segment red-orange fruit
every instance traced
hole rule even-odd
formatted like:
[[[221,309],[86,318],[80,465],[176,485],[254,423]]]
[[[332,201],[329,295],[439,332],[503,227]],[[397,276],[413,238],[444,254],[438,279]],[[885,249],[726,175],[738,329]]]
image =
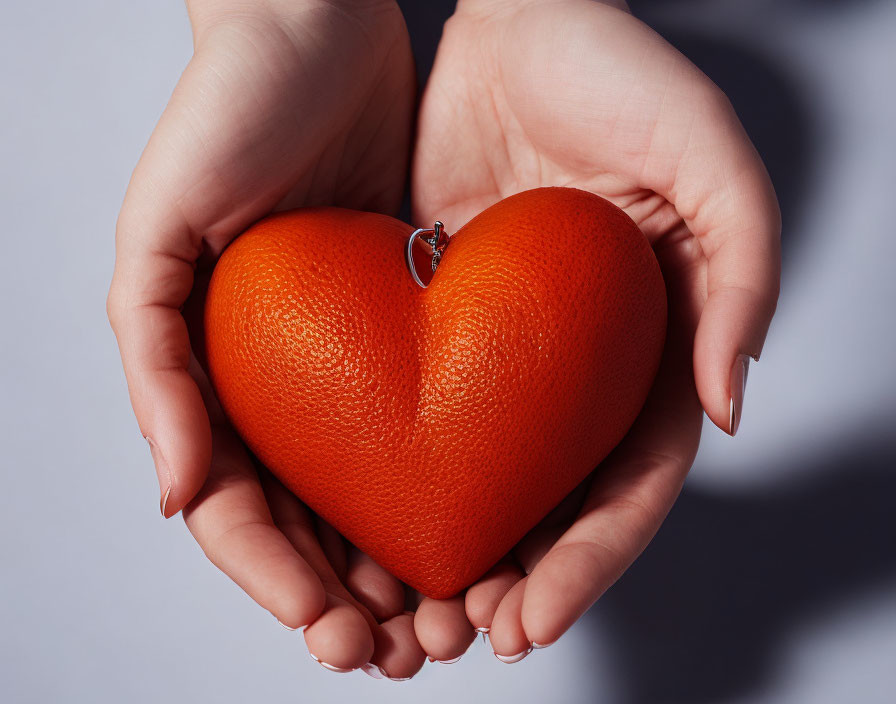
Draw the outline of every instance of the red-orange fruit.
[[[485,210],[454,234],[430,286],[424,290],[412,281],[403,254],[412,227],[387,216],[335,208],[304,209],[273,215],[252,226],[225,250],[213,273],[206,304],[205,330],[210,375],[223,409],[251,450],[298,497],[387,570],[429,597],[447,598],[475,581],[593,470],[623,437],[643,405],[658,367],[665,336],[667,298],[659,266],[645,237],[624,212],[599,196],[569,188],[542,188],[514,195]]]

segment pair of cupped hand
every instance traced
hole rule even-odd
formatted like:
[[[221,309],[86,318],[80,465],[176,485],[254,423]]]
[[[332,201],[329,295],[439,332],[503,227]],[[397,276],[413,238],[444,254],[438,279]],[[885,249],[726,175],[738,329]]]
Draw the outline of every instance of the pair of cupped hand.
[[[453,661],[485,630],[498,657],[512,663],[538,647],[556,641],[625,570],[652,538],[679,492],[699,445],[702,411],[730,435],[738,429],[749,358],[758,358],[777,301],[780,263],[780,215],[768,175],[727,99],[705,75],[618,2],[579,0],[462,0],[446,26],[416,117],[416,77],[402,13],[392,0],[270,0],[258,3],[189,0],[195,51],[134,172],[118,221],[116,265],[108,303],[136,416],[153,454],[166,518],[181,510],[190,531],[211,560],[286,627],[302,627],[309,652],[328,669],[408,679],[430,659]],[[273,211],[308,205],[334,205],[395,214],[402,200],[410,156],[413,223],[422,228],[442,219],[454,232],[478,212],[510,194],[539,186],[571,186],[597,193],[623,208],[651,241],[667,281],[670,309],[668,341],[655,386],[636,425],[591,481],[582,485],[477,583],[455,598],[437,601],[418,595],[359,552],[255,463],[222,414],[200,363],[202,301],[214,262],[228,243],[252,222]]]

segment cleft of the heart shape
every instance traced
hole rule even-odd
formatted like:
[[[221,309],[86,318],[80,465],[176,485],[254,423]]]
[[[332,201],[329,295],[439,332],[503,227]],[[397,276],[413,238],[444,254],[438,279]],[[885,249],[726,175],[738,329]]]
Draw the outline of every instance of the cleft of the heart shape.
[[[213,272],[205,308],[206,353],[211,380],[224,412],[252,452],[286,487],[380,565],[427,596],[446,599],[478,579],[596,467],[621,440],[642,408],[658,367],[665,337],[667,297],[659,266],[644,235],[622,210],[596,195],[570,188],[540,188],[511,196],[479,214],[453,235],[428,289],[414,283],[405,263],[405,248],[413,227],[387,216],[335,208],[302,209],[273,215],[253,225],[226,249]]]

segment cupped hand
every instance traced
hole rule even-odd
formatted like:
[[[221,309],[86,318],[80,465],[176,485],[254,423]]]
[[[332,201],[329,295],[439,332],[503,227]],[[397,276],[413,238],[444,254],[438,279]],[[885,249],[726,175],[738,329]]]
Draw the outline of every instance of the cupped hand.
[[[288,628],[304,626],[309,652],[332,669],[347,670],[373,663],[394,678],[409,677],[422,666],[425,655],[416,638],[404,586],[347,543],[254,462],[220,411],[203,369],[202,304],[213,263],[230,241],[251,223],[270,212],[305,205],[335,205],[382,212],[397,211],[404,189],[415,95],[415,77],[407,33],[400,11],[391,0],[304,0],[248,4],[193,0],[189,5],[196,49],[134,172],[118,219],[115,268],[107,310],[118,340],[133,407],[141,430],[150,444],[161,487],[161,510],[167,518],[182,509],[187,525],[210,559]]]
[[[446,25],[420,111],[412,174],[414,223],[441,221],[453,232],[484,208],[513,193],[540,186],[567,186],[589,190],[612,201],[628,213],[652,243],[666,280],[670,309],[669,332],[660,371],[643,411],[624,441],[589,478],[465,595],[465,611],[472,625],[489,633],[496,655],[515,662],[536,647],[554,642],[618,578],[647,545],[674,502],[696,454],[701,430],[701,407],[715,424],[733,436],[740,420],[748,361],[758,358],[777,302],[780,272],[780,214],[767,173],[725,96],[705,75],[619,3],[578,0],[462,0]]]

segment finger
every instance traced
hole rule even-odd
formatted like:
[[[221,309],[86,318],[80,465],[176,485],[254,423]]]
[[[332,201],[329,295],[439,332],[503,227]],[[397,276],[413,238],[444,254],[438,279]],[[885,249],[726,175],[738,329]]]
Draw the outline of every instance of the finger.
[[[414,630],[421,646],[431,659],[446,663],[452,663],[461,657],[475,638],[475,632],[466,617],[464,605],[464,594],[441,600],[425,598],[416,610],[414,621]]]
[[[732,435],[736,432],[742,409],[745,372],[750,358],[759,358],[777,302],[780,283],[780,211],[767,171],[726,97],[714,86],[706,90],[707,109],[700,113],[691,132],[691,138],[677,168],[670,198],[699,242],[707,259],[706,280],[707,298],[696,333],[693,361],[696,385],[703,408],[716,425]]]
[[[495,613],[501,601],[515,584],[521,580],[525,575],[518,565],[509,560],[503,560],[490,569],[480,580],[467,589],[464,602],[466,617],[475,630],[482,633],[489,633]]]
[[[419,644],[414,629],[414,613],[404,612],[382,623],[375,636],[375,651],[370,665],[365,667],[364,671],[374,677],[381,676],[397,681],[408,680],[421,669],[425,661],[426,654]]]
[[[380,623],[401,614],[404,610],[405,594],[403,584],[364,553],[352,546],[348,551],[348,556],[345,585],[355,598],[369,610]]]
[[[360,668],[370,662],[374,652],[374,640],[370,625],[355,604],[329,591],[326,596],[326,604],[323,612],[304,632],[305,639],[310,655],[324,667],[335,672],[348,672]]]
[[[231,431],[220,428],[214,434],[212,468],[205,486],[184,511],[184,519],[189,529],[212,563],[228,575],[253,599],[288,627],[297,628],[313,622],[324,608],[324,589],[316,573],[299,555],[281,531],[275,527],[260,485],[245,449]]]
[[[316,517],[297,497],[287,490],[267,469],[258,469],[259,480],[275,526],[284,534],[295,550],[315,572],[325,587],[343,588],[326,552],[322,547],[315,529]]]
[[[190,346],[186,325],[178,310],[192,284],[192,269],[188,261],[189,254],[180,255],[153,249],[134,254],[131,240],[136,237],[127,225],[121,225],[119,230],[115,272],[107,301],[107,312],[118,342],[132,404],[140,430],[150,445],[160,486],[162,513],[167,518],[180,510],[195,496],[205,481],[211,458],[211,433],[208,417],[197,386],[187,369],[190,361]]]
[[[317,575],[326,593],[324,612],[304,632],[310,655],[325,668],[338,672],[347,672],[367,664],[373,652],[375,638],[378,627],[375,618],[350,595],[340,580],[315,531],[316,518],[300,500],[283,486],[270,472],[263,470],[260,474],[261,485],[275,525],[289,541],[295,550]],[[330,538],[336,537],[341,547],[342,537],[330,527]]]
[[[530,573],[555,542],[569,526],[580,510],[585,496],[592,480],[593,474],[585,479],[550,512],[536,527],[529,531],[513,549],[513,554],[523,569],[525,574]]]
[[[510,664],[520,661],[528,655],[532,649],[531,643],[523,626],[521,614],[529,577],[525,577],[514,585],[500,602],[493,619],[489,637],[496,656],[500,661]]]
[[[340,582],[344,583],[347,571],[347,548],[345,539],[332,525],[319,516],[315,515],[316,530],[319,542],[322,549]]]
[[[657,380],[642,413],[620,446],[598,467],[579,517],[529,574],[521,613],[521,623],[529,642],[545,645],[556,641],[632,563],[654,535],[677,497],[698,447],[702,415],[690,372],[689,345],[679,338],[690,336],[686,325],[678,338],[670,337]],[[494,640],[494,626],[490,637]]]
[[[344,559],[344,539],[328,523],[315,516],[269,472],[261,472],[261,480],[275,523],[285,534],[297,551],[318,574],[328,594],[327,606],[321,618],[313,623],[314,629],[306,637],[310,653],[323,666],[338,672],[361,668],[374,677],[380,674],[377,666],[382,667],[390,678],[409,679],[422,665],[424,655],[413,631],[413,618],[402,611],[405,594],[400,582],[386,573],[393,584],[389,584],[387,601],[397,601],[399,608],[380,626],[371,610],[352,595],[339,578],[328,554],[317,537],[324,534],[331,543],[330,554],[336,553]],[[383,569],[371,562],[373,569],[362,560],[360,570],[373,580],[382,579]],[[364,586],[362,592],[376,595],[377,607],[383,601],[377,591]],[[359,573],[354,579],[364,583],[364,574]],[[374,643],[372,656],[368,651],[370,643]],[[357,616],[351,614],[346,607],[352,607]],[[363,621],[367,628],[359,627]],[[323,619],[324,628],[318,624]]]

